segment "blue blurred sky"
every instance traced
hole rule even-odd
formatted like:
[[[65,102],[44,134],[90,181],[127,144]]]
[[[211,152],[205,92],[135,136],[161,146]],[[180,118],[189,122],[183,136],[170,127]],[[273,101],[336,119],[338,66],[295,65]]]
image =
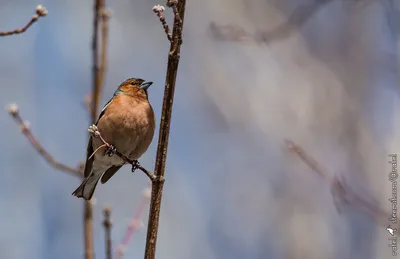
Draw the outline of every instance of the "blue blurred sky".
[[[254,258],[351,258],[376,259],[391,258],[387,244],[387,233],[359,211],[349,208],[340,216],[334,207],[327,184],[316,178],[304,164],[287,154],[283,147],[283,138],[290,138],[298,142],[333,172],[341,172],[381,201],[382,207],[389,209],[390,186],[386,176],[388,169],[386,154],[400,151],[398,110],[399,106],[398,33],[399,23],[394,17],[394,1],[332,1],[318,10],[305,24],[286,39],[267,45],[216,42],[210,38],[207,29],[210,22],[239,25],[250,32],[268,31],[285,21],[296,7],[312,1],[276,0],[206,0],[202,1],[188,1],[181,58],[174,106],[157,252],[158,258],[227,258],[231,259]],[[22,26],[32,15],[37,4],[43,4],[50,13],[22,35],[0,38],[0,103],[5,107],[11,102],[17,102],[24,118],[30,121],[32,131],[56,159],[75,167],[84,158],[89,120],[82,103],[91,86],[92,1],[71,0],[61,1],[0,0],[0,31]],[[2,128],[0,167],[2,179],[0,183],[0,257],[7,259],[79,258],[83,256],[82,202],[70,195],[81,181],[51,168],[28,143],[5,110],[0,116]],[[107,0],[111,12],[108,67],[103,105],[123,80],[130,77],[141,77],[155,82],[150,91],[150,99],[159,120],[169,45],[160,23],[151,10],[153,5],[164,3],[153,0]],[[139,173],[132,175],[128,167],[122,170],[106,185],[100,185],[95,194],[97,200],[94,216],[96,258],[104,258],[104,232],[102,226],[102,208],[108,203],[112,209],[114,247],[119,243],[146,187],[146,177]],[[142,228],[134,237],[127,250],[126,259],[143,257],[146,230]],[[152,145],[141,161],[146,168],[153,168],[157,141],[156,137]]]

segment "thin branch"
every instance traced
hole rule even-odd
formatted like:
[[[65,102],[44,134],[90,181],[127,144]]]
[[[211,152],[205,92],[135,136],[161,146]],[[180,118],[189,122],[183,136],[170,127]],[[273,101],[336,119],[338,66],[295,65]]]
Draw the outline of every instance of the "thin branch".
[[[116,253],[116,257],[117,259],[121,259],[123,256],[125,252],[127,246],[136,231],[142,224],[141,218],[150,199],[151,191],[151,182],[149,182],[149,186],[143,192],[143,194],[138,208],[134,214],[128,226],[123,239],[119,245],[118,246]]]
[[[143,172],[148,176],[151,181],[155,181],[156,179],[155,175],[141,166],[139,162],[136,160],[132,160],[127,157],[121,153],[113,146],[106,141],[102,136],[96,125],[94,125],[94,124],[90,126],[88,130],[91,135],[96,138],[99,138],[102,142],[105,147],[107,147],[106,154],[108,154],[111,158],[114,154],[124,160],[124,162],[132,165],[132,172],[133,172],[137,169],[141,170]],[[92,156],[101,148],[97,148],[91,155]]]
[[[40,143],[32,133],[30,129],[28,123],[24,122],[20,114],[18,106],[15,104],[10,104],[8,107],[8,112],[19,126],[21,131],[27,138],[31,144],[37,151],[50,165],[59,170],[65,172],[72,174],[79,177],[82,177],[82,170],[76,168],[72,168],[57,161],[53,157]]]
[[[92,103],[93,107],[92,112],[92,123],[96,120],[99,113],[99,104],[101,100],[101,90],[102,85],[100,84],[99,77],[100,66],[98,61],[99,57],[98,40],[99,29],[99,25],[101,21],[101,17],[100,16],[102,11],[104,7],[104,0],[94,0],[93,19],[93,25],[92,48],[92,65],[93,69],[92,76],[92,94],[93,92]]]
[[[109,207],[105,207],[104,210],[104,219],[103,223],[105,230],[105,239],[106,255],[106,259],[112,259],[112,246],[111,231],[112,223],[110,218],[111,210]]]
[[[329,172],[321,167],[316,160],[305,151],[301,146],[290,140],[285,140],[286,146],[290,152],[298,155],[301,160],[306,164],[315,172],[324,179],[328,181],[330,185],[331,191],[334,201],[334,203],[339,213],[341,212],[342,204],[347,204],[359,209],[365,213],[373,220],[378,224],[386,227],[387,222],[388,223],[386,215],[390,215],[390,213],[386,213],[372,197],[366,197],[358,193],[352,188],[348,185],[346,180],[343,175],[337,176],[329,177]]]
[[[41,17],[42,17],[46,16],[48,12],[46,8],[45,7],[41,5],[37,5],[35,10],[35,14],[33,15],[31,19],[24,27],[9,31],[4,32],[0,32],[0,37],[5,36],[9,36],[23,33]]]
[[[154,259],[155,257],[159,220],[163,188],[169,136],[176,80],[180,56],[180,49],[182,42],[182,34],[185,10],[186,0],[168,0],[167,5],[173,8],[174,12],[174,22],[167,67],[164,95],[160,125],[158,145],[154,173],[156,178],[152,183],[152,189],[149,214],[145,253],[145,259]]]
[[[155,5],[152,10],[159,18],[159,19],[163,26],[165,32],[169,41],[171,42],[172,40],[172,33],[166,21],[164,16],[163,15],[164,10],[165,12],[165,7],[160,5]]]

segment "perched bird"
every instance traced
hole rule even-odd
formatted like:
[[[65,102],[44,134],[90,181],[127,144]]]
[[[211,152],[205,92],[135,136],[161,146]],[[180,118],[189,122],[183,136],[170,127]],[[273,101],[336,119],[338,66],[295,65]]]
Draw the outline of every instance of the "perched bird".
[[[119,152],[131,160],[137,160],[146,152],[153,138],[155,129],[155,118],[153,110],[148,99],[148,89],[153,82],[146,82],[142,79],[136,78],[130,78],[123,82],[118,88],[112,97],[103,108],[95,125],[96,125],[103,139]],[[90,201],[100,178],[102,184],[106,183],[125,163],[123,159],[116,155],[109,156],[107,147],[103,147],[96,151],[103,143],[100,139],[90,136],[87,148],[87,156],[84,173],[85,178],[82,183],[72,194],[73,195]]]

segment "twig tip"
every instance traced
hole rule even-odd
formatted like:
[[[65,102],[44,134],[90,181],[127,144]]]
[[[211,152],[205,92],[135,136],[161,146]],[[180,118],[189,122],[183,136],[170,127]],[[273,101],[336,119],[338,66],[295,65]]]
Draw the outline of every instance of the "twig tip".
[[[156,13],[160,12],[164,12],[165,11],[165,7],[161,5],[155,5],[156,6],[153,6],[152,10],[154,10],[152,11]]]
[[[36,13],[38,16],[42,16],[43,17],[47,15],[48,14],[48,10],[42,5],[40,5],[40,4],[36,6]]]
[[[12,103],[7,106],[7,110],[9,114],[15,117],[19,112],[19,108],[17,104],[16,103]]]

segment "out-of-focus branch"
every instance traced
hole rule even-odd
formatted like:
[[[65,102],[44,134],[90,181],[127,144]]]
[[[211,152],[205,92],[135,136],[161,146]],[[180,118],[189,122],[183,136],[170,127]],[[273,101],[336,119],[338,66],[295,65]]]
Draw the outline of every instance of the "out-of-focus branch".
[[[31,19],[24,27],[9,31],[4,32],[0,32],[0,37],[3,36],[10,36],[15,34],[19,34],[23,33],[33,24],[41,17],[42,17],[46,16],[48,12],[46,8],[45,7],[41,5],[37,5],[35,10],[35,14],[33,15]]]
[[[149,215],[145,253],[145,259],[154,259],[155,257],[159,220],[162,196],[165,169],[171,120],[176,80],[180,56],[180,49],[182,42],[182,34],[185,10],[186,0],[168,0],[167,6],[173,9],[174,15],[174,22],[172,34],[172,39],[169,52],[165,84],[164,97],[160,125],[159,136],[154,173],[156,178],[152,182],[152,188]]]
[[[73,168],[63,164],[55,160],[51,154],[46,150],[34,136],[31,131],[28,124],[24,122],[20,114],[18,106],[15,104],[10,104],[8,107],[8,112],[19,126],[21,131],[27,138],[40,155],[52,166],[57,169],[74,175],[82,178],[82,171],[78,168]]]
[[[105,8],[104,4],[103,2],[103,6],[100,10],[101,24],[101,44],[100,61],[97,78],[98,82],[97,83],[98,87],[97,92],[94,92],[94,94],[95,98],[99,98],[98,103],[98,105],[101,101],[101,93],[104,86],[105,77],[107,66],[107,49],[109,25],[110,11]],[[106,0],[100,0],[104,2]]]
[[[216,40],[223,41],[231,41],[240,42],[255,43],[262,44],[260,43],[268,44],[274,41],[282,40],[288,38],[292,32],[301,27],[319,10],[324,6],[334,0],[319,0],[308,4],[297,7],[289,17],[288,20],[272,30],[267,32],[257,32],[253,34],[247,32],[239,26],[231,25],[219,25],[212,21],[209,26],[209,31],[212,38]]]
[[[364,212],[379,225],[386,227],[388,222],[388,215],[392,215],[390,213],[386,213],[375,200],[371,196],[366,198],[365,196],[358,193],[349,185],[343,175],[335,175],[331,178],[327,170],[322,168],[314,158],[308,154],[301,146],[290,140],[285,140],[286,146],[291,153],[295,154],[307,165],[320,176],[329,182],[335,206],[340,214],[343,203],[347,204]]]
[[[105,239],[106,255],[106,259],[112,259],[112,246],[111,231],[112,223],[110,218],[111,210],[109,207],[105,207],[104,210],[104,219],[103,223],[105,230]]]
[[[286,146],[291,153],[294,153],[298,155],[302,160],[304,162],[315,172],[321,177],[325,179],[329,177],[329,173],[312,157],[306,153],[306,152],[303,148],[292,141],[287,139],[286,141],[285,139]]]
[[[105,0],[94,0],[93,15],[93,28],[92,49],[93,67],[92,76],[93,86],[92,84],[91,113],[91,119],[93,125],[96,121],[99,114],[101,99],[101,95],[104,82],[107,58],[108,25],[109,13],[105,7]],[[85,248],[85,259],[94,259],[93,232],[93,210],[90,202],[85,201],[84,211],[84,226]],[[101,22],[101,30],[102,34],[101,43],[101,53],[99,54],[98,43],[99,23]],[[100,65],[99,62],[99,57],[100,55]]]
[[[142,224],[141,218],[149,201],[151,193],[151,182],[149,182],[149,187],[144,190],[143,193],[139,206],[135,212],[126,230],[124,237],[121,242],[118,246],[115,257],[118,259],[121,259],[123,256],[127,246],[136,231]]]

